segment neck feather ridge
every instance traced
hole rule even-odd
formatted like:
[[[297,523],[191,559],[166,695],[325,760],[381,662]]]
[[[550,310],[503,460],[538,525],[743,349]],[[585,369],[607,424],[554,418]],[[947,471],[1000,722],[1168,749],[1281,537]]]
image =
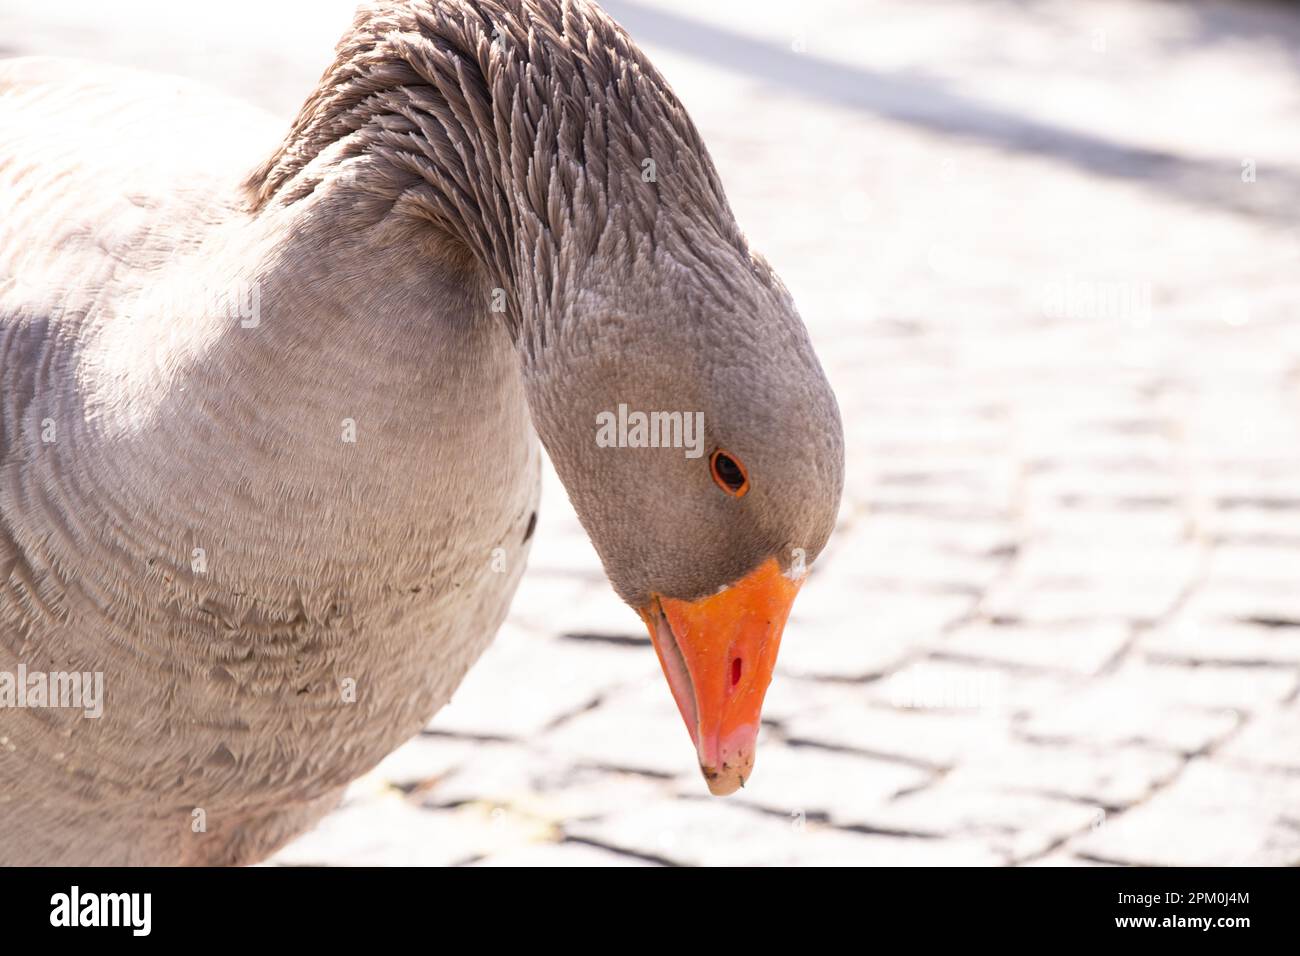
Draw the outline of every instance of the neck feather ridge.
[[[614,275],[661,254],[709,269],[700,246],[721,244],[749,256],[711,161],[695,127],[666,83],[623,31],[598,8],[581,0],[386,0],[363,9],[281,146],[246,183],[254,212],[273,205],[289,205],[344,182],[395,213],[422,220],[469,250],[483,268],[488,289],[497,289],[511,335],[529,354],[547,345],[548,324],[581,289],[583,273],[594,264]]]

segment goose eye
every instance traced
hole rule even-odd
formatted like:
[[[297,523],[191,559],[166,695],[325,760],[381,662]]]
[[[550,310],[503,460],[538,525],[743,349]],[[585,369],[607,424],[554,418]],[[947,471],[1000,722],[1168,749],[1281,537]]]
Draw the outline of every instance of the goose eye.
[[[735,497],[742,497],[749,489],[749,480],[745,470],[738,460],[724,451],[718,450],[713,453],[710,462],[712,476],[715,482],[724,492]]]

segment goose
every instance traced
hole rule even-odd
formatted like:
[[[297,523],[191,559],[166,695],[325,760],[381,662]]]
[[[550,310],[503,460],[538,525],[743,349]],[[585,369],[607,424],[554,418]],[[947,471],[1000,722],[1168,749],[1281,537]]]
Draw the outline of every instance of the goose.
[[[273,116],[184,80],[48,57],[0,63],[0,864],[237,865],[261,861],[335,807],[347,785],[428,723],[499,629],[521,576],[536,522],[544,447],[617,593],[644,621],[712,794],[731,794],[751,776],[762,704],[791,602],[834,527],[843,480],[843,431],[836,401],[788,291],[739,230],[701,137],[665,80],[617,23],[588,0],[379,0],[362,7],[287,134]]]

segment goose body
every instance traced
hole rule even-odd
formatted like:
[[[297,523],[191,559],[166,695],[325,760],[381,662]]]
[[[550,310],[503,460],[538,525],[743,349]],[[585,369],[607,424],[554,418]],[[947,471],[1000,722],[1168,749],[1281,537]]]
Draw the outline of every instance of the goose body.
[[[261,856],[328,807],[337,790],[407,738],[443,703],[501,623],[524,564],[526,529],[536,506],[538,457],[510,341],[498,327],[462,322],[469,293],[454,274],[372,259],[364,240],[321,249],[310,232],[249,219],[229,204],[258,155],[199,171],[146,145],[161,128],[178,142],[211,135],[218,115],[237,129],[256,112],[217,100],[195,118],[202,92],[149,99],[150,81],[127,71],[99,70],[95,85],[31,82],[38,77],[78,76],[84,64],[19,60],[0,69],[0,84],[27,92],[0,97],[0,128],[5,129],[0,189],[29,196],[0,225],[6,287],[0,321],[4,405],[0,497],[0,670],[102,672],[104,716],[87,720],[79,709],[0,710],[0,853],[5,863],[240,862]],[[127,148],[60,155],[50,149],[50,129],[71,127],[81,140]],[[255,282],[260,294],[258,327],[244,328],[244,315]],[[194,832],[194,809],[203,811],[207,831]],[[345,419],[355,423],[355,442],[344,441]],[[207,569],[195,572],[194,549],[201,548]]]
[[[606,91],[582,110],[619,114],[619,82],[662,83],[594,6],[557,0],[405,0],[365,9],[288,136],[271,116],[181,81],[51,58],[0,63],[0,674],[102,674],[102,716],[73,707],[0,706],[0,864],[249,863],[262,858],[331,809],[347,784],[420,728],[445,702],[502,622],[523,569],[536,513],[540,459],[535,422],[621,594],[636,608],[691,602],[798,546],[813,558],[830,531],[824,502],[806,535],[776,508],[732,554],[698,555],[719,577],[679,584],[669,568],[686,557],[623,525],[637,516],[594,451],[594,412],[621,396],[636,402],[652,363],[613,368],[593,340],[641,341],[647,327],[628,319],[597,329],[594,317],[640,315],[627,296],[657,296],[670,266],[649,267],[679,239],[724,249],[733,300],[776,311],[784,294],[740,246],[706,157],[677,172],[706,199],[640,208],[620,191],[640,189],[637,165],[593,188],[608,133],[586,129],[581,169],[570,168],[578,112],[555,105],[579,90],[555,82],[605,49]],[[820,372],[797,322],[779,319],[776,333],[792,342],[791,382],[816,404]],[[675,110],[648,124],[628,161],[694,135]],[[673,458],[663,480],[703,482],[706,510],[732,506],[694,462]],[[838,490],[838,418],[826,465],[813,467],[832,512]],[[712,408],[690,368],[684,388],[691,407]],[[664,209],[688,224],[660,235],[654,222]],[[682,278],[682,301],[712,297]]]

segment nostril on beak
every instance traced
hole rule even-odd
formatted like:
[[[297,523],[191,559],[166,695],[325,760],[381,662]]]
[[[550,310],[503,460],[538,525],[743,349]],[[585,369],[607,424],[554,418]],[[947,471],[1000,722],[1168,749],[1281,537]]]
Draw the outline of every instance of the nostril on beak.
[[[738,684],[741,678],[743,670],[743,666],[742,659],[738,657],[732,660],[731,673],[731,688],[734,689]]]

